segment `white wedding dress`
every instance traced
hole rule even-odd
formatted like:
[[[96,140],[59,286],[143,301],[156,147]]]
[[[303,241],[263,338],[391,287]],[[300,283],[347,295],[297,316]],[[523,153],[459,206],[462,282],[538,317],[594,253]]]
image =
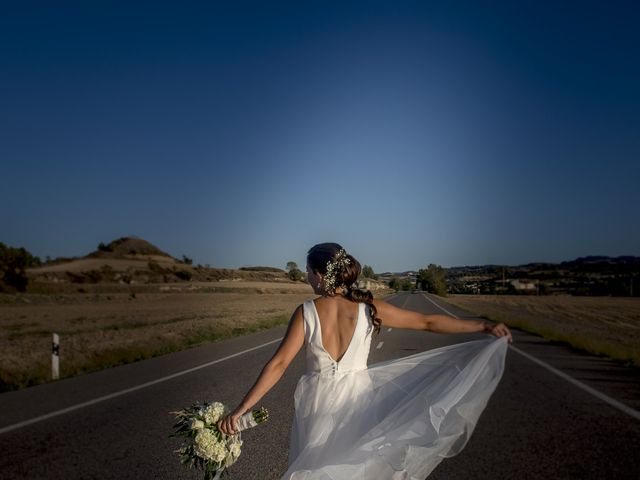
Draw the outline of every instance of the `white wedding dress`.
[[[507,345],[506,337],[485,339],[444,347],[402,358],[367,366],[373,328],[367,305],[360,302],[357,322],[350,344],[340,361],[335,361],[323,347],[320,323],[314,301],[310,299],[303,304],[307,372],[300,378],[295,393],[295,415],[292,429],[289,456],[289,468],[282,478],[288,480],[356,480],[425,479],[440,461],[461,452],[502,375]]]

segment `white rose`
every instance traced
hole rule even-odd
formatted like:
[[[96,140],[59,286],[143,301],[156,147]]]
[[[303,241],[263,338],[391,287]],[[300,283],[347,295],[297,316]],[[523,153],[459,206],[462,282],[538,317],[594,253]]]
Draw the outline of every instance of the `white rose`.
[[[191,424],[191,429],[194,430],[199,430],[204,429],[205,425],[203,421],[196,419],[192,419]]]
[[[241,452],[241,443],[233,443],[229,448],[229,450],[232,456],[236,458],[239,457],[239,456]]]
[[[213,425],[217,423],[221,418],[225,412],[225,408],[223,404],[219,402],[215,402],[208,406],[204,413],[204,419],[209,425]]]
[[[227,452],[225,447],[222,443],[216,442],[212,447],[212,459],[217,462],[221,462],[226,459]]]
[[[198,456],[207,460],[213,459],[213,447],[217,442],[215,435],[209,430],[205,429],[199,431],[194,440],[195,442],[195,451]]]
[[[195,438],[195,454],[206,460],[211,460],[220,463],[224,461],[227,455],[227,449],[224,444],[218,441],[218,440],[211,430],[205,429],[199,431]]]

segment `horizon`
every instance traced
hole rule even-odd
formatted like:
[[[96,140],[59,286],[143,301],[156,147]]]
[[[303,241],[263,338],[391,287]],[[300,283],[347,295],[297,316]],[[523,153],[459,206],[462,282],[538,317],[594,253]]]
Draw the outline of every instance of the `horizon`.
[[[577,8],[548,1],[518,4],[503,0],[487,8],[469,0],[453,4],[401,1],[318,3],[245,2],[229,5],[206,1],[174,6],[149,2],[101,5],[73,2],[62,5],[6,5],[0,24],[4,58],[0,150],[6,182],[0,192],[0,242],[25,248],[39,257],[75,256],[131,232],[167,250],[219,268],[296,263],[303,268],[307,250],[316,243],[336,241],[362,263],[378,271],[407,271],[431,264],[457,266],[556,263],[584,256],[640,256],[640,188],[640,141],[640,43],[636,41],[640,4],[585,1]]]
[[[627,257],[640,258],[640,256],[634,255],[585,255],[555,262],[547,261],[533,261],[516,264],[494,264],[496,263],[482,264],[448,265],[438,265],[444,268],[450,269],[459,268],[502,266],[505,267],[512,267],[525,266],[535,264],[559,264],[587,258],[605,258],[614,259]],[[248,264],[231,267],[224,267],[192,261],[194,265],[210,265],[206,268],[221,269],[233,269],[265,267],[272,268],[280,268],[285,272],[287,267],[279,267],[274,265],[258,264]],[[174,255],[164,250],[153,242],[138,236],[129,235],[127,236],[119,237],[108,242],[103,242],[106,246],[112,241],[122,238],[133,238],[146,241],[175,260],[180,261],[182,255],[192,258],[186,253],[178,255]],[[378,271],[374,267],[374,272],[379,275],[389,273],[403,273],[412,271],[416,272],[421,268],[426,268],[429,264],[425,264],[418,267]],[[72,261],[84,258],[98,250],[96,245],[96,248],[83,255],[62,256],[58,258],[68,259]],[[40,256],[33,252],[28,252],[36,256],[44,263],[47,256]],[[55,258],[50,256],[50,261],[56,261],[58,257]],[[6,246],[17,248],[22,246],[8,245]],[[361,262],[362,268],[366,265],[372,266]],[[300,269],[301,264],[296,263]],[[0,238],[0,243],[5,243]]]

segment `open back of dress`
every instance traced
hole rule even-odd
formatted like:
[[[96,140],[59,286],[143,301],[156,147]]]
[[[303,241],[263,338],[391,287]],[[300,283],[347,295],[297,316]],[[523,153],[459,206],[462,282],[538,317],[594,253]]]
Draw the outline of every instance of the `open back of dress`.
[[[366,367],[373,327],[366,303],[359,304],[358,317],[352,339],[340,361],[335,361],[323,347],[320,322],[313,299],[303,303],[306,358],[306,372],[300,379],[294,395],[295,411],[289,455],[289,468],[282,479],[291,480],[358,480],[423,479],[446,457],[455,455],[464,447],[482,411],[502,376],[507,345],[506,338],[491,338],[453,345]]]

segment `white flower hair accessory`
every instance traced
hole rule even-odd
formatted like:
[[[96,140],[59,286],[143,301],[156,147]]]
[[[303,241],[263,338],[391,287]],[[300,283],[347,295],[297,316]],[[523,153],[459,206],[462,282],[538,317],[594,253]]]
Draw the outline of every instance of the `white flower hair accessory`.
[[[334,259],[327,262],[326,273],[324,277],[324,289],[326,293],[330,295],[334,293],[335,289],[339,287],[345,288],[344,282],[336,286],[337,279],[337,275],[342,272],[347,265],[351,264],[351,261],[347,258],[347,254],[344,249],[340,249],[337,253]]]

